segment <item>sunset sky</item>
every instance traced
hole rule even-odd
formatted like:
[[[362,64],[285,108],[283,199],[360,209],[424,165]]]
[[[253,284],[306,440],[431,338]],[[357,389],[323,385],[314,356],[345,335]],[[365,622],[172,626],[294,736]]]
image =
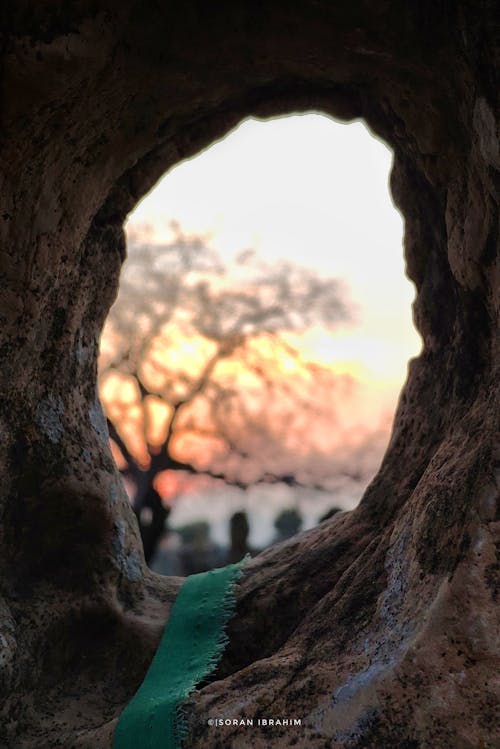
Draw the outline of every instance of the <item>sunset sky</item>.
[[[392,155],[389,149],[371,135],[362,123],[342,124],[319,114],[306,114],[265,121],[247,120],[220,142],[168,172],[128,218],[128,233],[159,242],[172,239],[171,221],[178,222],[184,232],[203,234],[228,264],[247,247],[269,261],[285,259],[315,270],[323,277],[339,278],[344,283],[352,319],[330,330],[318,326],[299,336],[290,334],[290,339],[306,358],[320,362],[338,373],[351,374],[360,384],[356,402],[345,403],[345,429],[372,429],[382,422],[386,430],[406,374],[407,360],[420,351],[420,339],[412,324],[411,307],[415,288],[405,276],[402,246],[403,223],[390,198],[388,183]]]
[[[388,183],[392,155],[387,146],[370,135],[364,124],[357,122],[345,125],[317,113],[284,117],[268,121],[247,120],[221,141],[171,170],[141,202],[129,218],[128,228],[138,230],[149,224],[157,239],[168,238],[170,220],[178,221],[185,231],[210,234],[215,247],[228,260],[249,246],[267,259],[287,258],[316,269],[323,275],[342,278],[348,286],[356,317],[356,325],[347,327],[331,338],[316,330],[303,344],[321,360],[365,369],[378,380],[386,380],[398,387],[405,375],[407,359],[419,352],[420,340],[412,325],[411,308],[415,289],[405,276],[402,246],[403,222],[390,197]]]

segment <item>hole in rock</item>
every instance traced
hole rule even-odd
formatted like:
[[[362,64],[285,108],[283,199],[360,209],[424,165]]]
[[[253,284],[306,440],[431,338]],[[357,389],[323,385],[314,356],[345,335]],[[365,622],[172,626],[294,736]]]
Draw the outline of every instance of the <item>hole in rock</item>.
[[[265,120],[247,119],[227,137],[169,172],[136,208],[127,223],[128,258],[123,269],[118,299],[111,311],[101,340],[100,393],[110,425],[113,449],[139,520],[147,559],[155,570],[168,574],[188,574],[231,561],[312,526],[329,514],[354,507],[378,468],[389,437],[394,411],[409,357],[417,354],[421,343],[411,321],[412,284],[405,278],[402,247],[402,220],[391,201],[388,184],[392,152],[359,122],[346,125],[316,113]]]

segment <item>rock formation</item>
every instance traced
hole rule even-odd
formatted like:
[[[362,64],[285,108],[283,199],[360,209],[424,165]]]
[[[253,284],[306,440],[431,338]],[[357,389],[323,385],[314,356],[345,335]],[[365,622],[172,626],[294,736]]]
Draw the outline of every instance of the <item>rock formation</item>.
[[[136,526],[108,448],[106,428],[96,394],[96,361],[99,331],[115,295],[125,248],[122,225],[128,211],[168,168],[224,135],[244,118],[317,109],[346,121],[360,117],[395,150],[391,192],[406,221],[405,248],[408,272],[418,288],[414,317],[425,343],[422,355],[410,364],[388,451],[360,506],[253,559],[240,590],[228,649],[217,672],[191,700],[189,748],[273,747],[369,749],[485,749],[499,745],[496,603],[499,477],[493,462],[498,409],[498,137],[498,66],[494,54],[495,3],[438,0],[413,3],[313,0],[217,3],[91,0],[7,1],[2,9],[1,226],[0,265],[1,437],[0,744],[8,749],[109,749],[117,716],[142,679],[181,581],[156,577],[144,566]],[[301,717],[301,729],[209,727],[207,717],[241,717]]]

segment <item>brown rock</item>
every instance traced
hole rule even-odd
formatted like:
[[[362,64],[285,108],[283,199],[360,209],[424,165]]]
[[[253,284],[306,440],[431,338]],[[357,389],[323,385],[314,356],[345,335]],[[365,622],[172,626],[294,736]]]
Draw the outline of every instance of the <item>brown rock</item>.
[[[2,201],[0,220],[1,483],[0,689],[2,696],[1,744],[9,749],[109,748],[115,720],[145,674],[181,580],[162,580],[145,569],[136,526],[110,454],[95,385],[98,335],[115,293],[124,252],[123,219],[137,201],[170,166],[216,140],[247,116],[317,109],[346,120],[360,117],[394,149],[393,196],[405,218],[407,269],[419,289],[414,315],[425,342],[423,354],[411,363],[387,455],[358,508],[253,559],[241,587],[229,647],[216,675],[196,695],[190,708],[190,747],[303,747],[471,749],[499,747],[497,605],[498,486],[494,457],[498,412],[498,68],[494,53],[495,3],[439,2],[298,2],[164,3],[100,0],[71,3],[16,1],[3,8]],[[301,729],[209,729],[206,717],[301,717]]]

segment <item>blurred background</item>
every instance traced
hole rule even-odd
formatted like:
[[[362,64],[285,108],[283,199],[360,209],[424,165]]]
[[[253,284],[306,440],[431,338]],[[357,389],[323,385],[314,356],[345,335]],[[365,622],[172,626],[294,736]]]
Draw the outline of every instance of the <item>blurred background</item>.
[[[377,470],[387,444],[398,396],[405,378],[408,358],[418,354],[422,343],[412,324],[413,286],[404,275],[402,219],[392,203],[388,184],[392,153],[360,123],[344,124],[311,112],[264,121],[248,119],[224,139],[170,171],[140,203],[127,222],[127,252],[118,295],[102,335],[99,368],[100,395],[107,416],[112,449],[140,525],[146,558],[151,567],[162,574],[189,574],[237,560],[321,522],[337,512],[354,508]]]

